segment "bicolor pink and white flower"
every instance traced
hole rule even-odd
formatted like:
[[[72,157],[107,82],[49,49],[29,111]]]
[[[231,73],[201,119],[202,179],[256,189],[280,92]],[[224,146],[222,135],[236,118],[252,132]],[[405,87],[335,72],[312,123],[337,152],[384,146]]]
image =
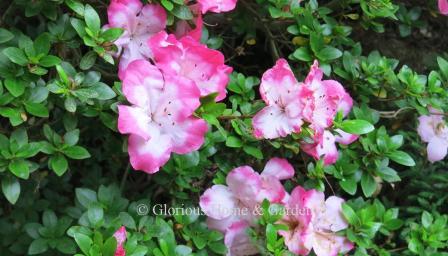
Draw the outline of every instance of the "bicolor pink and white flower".
[[[342,111],[345,117],[349,113],[353,105],[353,101],[351,97],[340,83],[334,80],[322,80],[323,76],[323,71],[319,68],[319,64],[316,60],[311,68],[311,69],[303,84],[307,88],[308,92],[306,96],[305,105],[303,112],[304,121],[305,119],[314,131],[316,135],[322,134],[325,129],[331,127],[333,124],[334,119],[338,111]]]
[[[283,203],[287,201],[288,195],[280,182],[282,180],[291,178],[294,174],[294,169],[285,159],[275,158],[271,158],[266,165],[261,175],[248,166],[244,166],[233,169],[226,178],[227,186],[223,185],[215,185],[205,191],[200,198],[200,206],[203,212],[208,216],[207,221],[208,226],[225,234],[225,242],[229,249],[230,255],[251,255],[256,253],[246,239],[244,230],[250,226],[254,226],[256,220],[259,216],[254,215],[254,210],[258,207],[265,198],[272,203]],[[251,250],[253,254],[244,254]]]
[[[115,232],[113,236],[114,236],[117,242],[117,245],[116,250],[114,255],[117,256],[125,256],[126,254],[126,253],[123,246],[126,240],[126,230],[124,226],[122,226]]]
[[[423,141],[428,143],[427,148],[427,157],[430,162],[434,162],[442,160],[447,155],[448,149],[448,128],[444,119],[443,112],[432,108],[430,108],[431,115],[424,115],[419,117],[419,123],[417,131]]]
[[[217,101],[224,99],[226,95],[226,87],[229,81],[229,76],[232,71],[232,68],[224,64],[224,57],[222,53],[216,50],[210,49],[191,37],[187,36],[183,37],[179,40],[172,34],[169,35],[163,31],[154,36],[148,41],[149,47],[153,54],[153,58],[156,64],[163,72],[167,74],[184,76],[192,80],[198,87],[202,97],[214,93],[218,93]]]
[[[444,15],[448,15],[448,0],[438,0],[438,6],[440,13]]]
[[[260,86],[260,94],[266,105],[262,110],[255,115],[252,121],[254,132],[254,137],[259,138],[272,139],[286,136],[291,134],[300,132],[303,123],[302,118],[302,111],[305,106],[301,97],[304,87],[300,85],[290,68],[286,60],[280,58],[276,63],[274,67],[268,70],[263,74]]]
[[[281,222],[290,228],[286,231],[279,231],[279,234],[284,237],[285,243],[290,251],[299,255],[308,255],[312,249],[317,256],[337,256],[338,254],[347,252],[353,248],[353,244],[344,237],[335,233],[348,227],[348,224],[342,214],[342,204],[344,200],[336,196],[332,196],[325,200],[325,195],[321,192],[317,191],[313,189],[308,191],[298,185],[292,192],[285,207],[288,209],[302,209],[295,214],[285,215]]]
[[[198,0],[199,5],[200,3],[202,13],[204,14],[207,12],[212,12],[216,13],[227,12],[233,10],[236,6],[237,0]]]
[[[314,143],[301,143],[301,147],[303,151],[310,155],[317,160],[322,159],[325,165],[329,165],[333,164],[338,160],[339,156],[338,150],[336,146],[336,143],[347,145],[352,143],[357,140],[359,136],[357,135],[347,133],[339,129],[335,129],[336,134],[334,134],[328,130],[324,130],[323,134],[314,139]]]
[[[137,60],[130,63],[124,73],[122,89],[131,106],[122,105],[118,106],[119,113],[118,122],[118,129],[123,134],[130,134],[128,142],[128,149],[131,164],[135,170],[142,170],[148,173],[154,173],[169,160],[171,152],[179,154],[185,154],[197,150],[203,144],[205,134],[208,129],[206,122],[193,116],[193,112],[200,104],[200,92],[192,81],[181,76],[175,76],[163,73],[155,66],[144,60]]]
[[[129,63],[135,60],[151,58],[151,53],[146,43],[149,38],[154,34],[165,29],[166,25],[167,16],[164,8],[157,4],[149,4],[143,5],[140,0],[112,0],[107,10],[109,24],[105,25],[110,28],[121,28],[125,31],[120,38],[114,42],[117,46],[119,50],[118,55],[120,56],[119,69],[119,77],[122,78],[124,71]]]

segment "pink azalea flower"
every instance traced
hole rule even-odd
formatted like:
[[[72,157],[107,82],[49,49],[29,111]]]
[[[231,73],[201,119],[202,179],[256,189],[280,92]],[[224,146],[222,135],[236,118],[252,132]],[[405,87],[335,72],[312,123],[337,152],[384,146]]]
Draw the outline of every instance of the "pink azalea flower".
[[[279,59],[273,68],[266,71],[263,75],[260,87],[260,93],[267,106],[255,115],[253,119],[254,137],[259,138],[273,139],[286,136],[290,134],[300,132],[302,123],[302,110],[304,106],[301,97],[304,87],[299,84],[285,59]]]
[[[308,255],[312,249],[317,256],[336,256],[340,253],[345,253],[352,249],[353,245],[344,237],[335,233],[348,227],[348,222],[343,218],[341,206],[344,200],[336,196],[332,196],[325,200],[325,195],[321,192],[314,190],[306,190],[299,186],[293,190],[286,206],[287,209],[303,209],[285,216],[281,222],[289,226],[289,230],[278,232],[285,238],[285,243],[290,251],[296,254],[303,255]]]
[[[160,5],[152,4],[148,4],[143,6],[140,0],[112,0],[107,10],[109,23],[107,27],[121,28],[124,29],[124,33],[115,43],[119,49],[119,55],[121,55],[119,66],[119,77],[123,78],[123,73],[129,63],[133,61],[133,60],[144,59],[151,57],[150,51],[146,43],[148,39],[154,34],[164,29],[166,25],[167,16],[165,10]]]
[[[317,160],[322,158],[324,162],[324,165],[329,165],[333,164],[338,160],[339,154],[336,146],[336,142],[344,145],[348,145],[352,143],[357,140],[359,136],[357,135],[347,133],[339,129],[335,129],[336,135],[332,134],[329,130],[324,130],[323,134],[318,136],[314,138],[315,142],[313,143],[302,143],[301,146],[302,150],[313,157]]]
[[[204,15],[208,11],[216,13],[227,12],[232,10],[236,7],[237,0],[198,0],[198,2],[201,6],[201,10]]]
[[[215,185],[205,191],[200,198],[200,206],[203,212],[208,216],[207,221],[208,226],[225,234],[225,242],[232,255],[251,255],[249,254],[237,254],[239,250],[246,252],[252,248],[245,241],[243,229],[254,225],[256,220],[259,216],[254,215],[254,211],[264,199],[268,199],[272,203],[283,203],[287,201],[288,195],[279,181],[293,177],[294,173],[294,169],[286,160],[278,158],[274,158],[269,160],[261,174],[256,173],[250,166],[244,166],[233,169],[228,175],[226,181],[228,186],[220,185]]]
[[[259,253],[258,248],[251,242],[250,238],[246,232],[249,225],[244,221],[237,221],[230,226],[227,231],[224,238],[224,243],[228,249],[227,256],[237,256],[254,255]]]
[[[187,36],[177,40],[173,34],[169,35],[163,31],[154,36],[148,41],[149,47],[152,51],[154,60],[156,64],[164,73],[184,76],[194,81],[200,90],[201,96],[205,96],[212,93],[218,92],[217,101],[224,99],[226,95],[226,89],[229,79],[229,75],[232,71],[232,68],[224,64],[224,57],[222,53],[216,50],[210,49],[196,40]]]
[[[125,256],[126,254],[123,245],[126,240],[126,230],[124,226],[122,226],[115,232],[113,236],[116,238],[117,242],[117,247],[114,255],[117,256]]]
[[[203,22],[202,15],[200,11],[200,4],[190,5],[190,9],[195,16],[195,17],[192,21],[194,22],[194,26],[190,26],[190,21],[182,20],[178,21],[176,24],[175,33],[174,31],[175,37],[179,39],[186,36],[189,36],[199,42],[201,40],[202,34]]]
[[[197,150],[204,143],[204,136],[208,129],[205,121],[192,116],[194,111],[200,104],[199,99],[200,95],[199,91],[193,82],[180,76],[175,76],[168,74],[164,74],[155,66],[144,60],[137,60],[130,63],[124,73],[123,86],[123,93],[132,106],[119,105],[118,130],[124,134],[130,134],[128,144],[131,165],[137,170],[142,170],[148,173],[157,172],[168,160],[171,153],[184,154]]]
[[[438,5],[440,13],[444,15],[448,15],[448,0],[438,0]]]
[[[321,134],[325,128],[331,127],[334,119],[338,111],[342,111],[345,117],[350,111],[353,104],[353,100],[340,83],[334,80],[322,80],[323,76],[323,72],[319,67],[319,63],[315,61],[308,75],[305,80],[304,85],[309,91],[303,113],[304,120],[310,123],[316,134]]]
[[[442,112],[431,108],[430,112],[434,114],[428,116],[426,115],[419,117],[419,124],[417,130],[420,136],[423,141],[428,143],[427,148],[427,153],[429,162],[434,162],[442,160],[447,154],[448,150],[448,128],[446,125]]]

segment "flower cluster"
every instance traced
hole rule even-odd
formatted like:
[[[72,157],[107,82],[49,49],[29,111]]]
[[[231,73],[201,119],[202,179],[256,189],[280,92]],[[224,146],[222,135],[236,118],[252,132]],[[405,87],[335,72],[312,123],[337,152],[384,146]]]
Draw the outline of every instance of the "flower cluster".
[[[324,193],[313,190],[307,191],[300,186],[296,187],[290,195],[286,191],[280,181],[294,177],[294,169],[286,159],[274,158],[269,160],[261,174],[256,173],[250,166],[244,166],[233,169],[226,178],[227,186],[221,185],[215,185],[205,191],[200,200],[200,205],[203,212],[208,216],[207,223],[210,228],[220,231],[225,235],[225,243],[228,249],[228,255],[253,255],[258,253],[258,249],[251,241],[246,232],[247,228],[256,226],[258,217],[255,210],[260,208],[262,202],[265,198],[271,203],[284,205],[287,212],[293,214],[285,214],[280,223],[289,226],[289,231],[280,231],[279,234],[285,238],[285,243],[290,251],[296,254],[308,255],[312,249],[319,256],[337,255],[337,253],[349,251],[353,246],[349,241],[342,236],[335,234],[339,231],[345,229],[348,225],[342,214],[341,206],[344,200],[334,196],[330,197],[325,201]]]
[[[208,10],[215,12],[227,11],[234,8],[236,1],[201,1],[190,8],[197,14],[195,28],[191,28],[187,23],[178,23],[176,29],[176,35],[168,34],[164,31],[166,24],[167,16],[165,11],[159,4],[148,4],[144,5],[138,0],[113,0],[108,9],[109,27],[116,27],[124,29],[124,33],[116,42],[119,52],[120,59],[119,68],[119,77],[122,81],[123,94],[132,106],[122,105],[118,106],[119,113],[118,124],[119,131],[124,134],[129,134],[128,149],[131,164],[134,169],[152,173],[157,172],[169,159],[172,152],[179,154],[186,154],[199,149],[204,140],[204,136],[208,129],[206,121],[193,116],[194,112],[200,105],[200,97],[215,93],[219,96],[215,100],[223,100],[226,96],[226,89],[232,69],[224,64],[224,57],[222,53],[208,48],[199,42],[202,26],[202,19],[199,9],[204,13]]]
[[[293,133],[299,133],[302,127],[306,122],[313,131],[313,143],[302,143],[303,150],[317,159],[323,158],[325,164],[332,164],[338,159],[338,152],[334,142],[344,144],[349,144],[356,140],[357,136],[335,129],[336,135],[329,130],[333,126],[333,121],[339,111],[341,111],[345,117],[350,111],[353,104],[352,98],[344,89],[341,84],[334,80],[322,80],[323,74],[316,60],[304,82],[298,82],[285,59],[280,59],[273,68],[264,73],[260,87],[260,93],[267,106],[260,111],[253,119],[254,136],[258,138],[272,139],[286,136]]]
[[[427,148],[427,155],[430,162],[440,161],[447,155],[448,149],[448,128],[444,119],[443,112],[432,108],[430,108],[430,112],[431,112],[429,116],[425,115],[419,117],[419,123],[417,131],[423,141],[428,143]]]

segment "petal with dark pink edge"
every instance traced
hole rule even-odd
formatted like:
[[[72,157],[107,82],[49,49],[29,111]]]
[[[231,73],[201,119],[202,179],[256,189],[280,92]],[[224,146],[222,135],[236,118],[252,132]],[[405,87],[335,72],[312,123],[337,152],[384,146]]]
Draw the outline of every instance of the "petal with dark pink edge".
[[[296,133],[300,132],[303,121],[299,118],[289,118],[284,110],[275,105],[271,106],[267,106],[257,113],[254,117],[252,121],[253,126],[254,130],[254,136],[257,138],[261,138],[272,139],[281,137],[285,137],[292,133]]]
[[[250,238],[247,233],[249,226],[245,221],[240,221],[234,223],[228,228],[224,238],[224,242],[228,250],[227,255],[230,256],[235,256],[254,255],[259,253],[258,249],[252,242]]]
[[[135,16],[136,14],[133,9],[128,7],[124,4],[123,4],[118,1],[112,1],[108,7],[107,11],[108,17],[108,23],[109,21],[108,27],[115,28],[122,28],[129,31],[133,26],[135,22]]]
[[[190,117],[182,122],[169,127],[169,130],[165,130],[171,136],[173,143],[173,152],[180,154],[186,154],[199,149],[204,142],[205,135],[208,130],[207,124],[204,120],[193,117]]]
[[[284,202],[284,200],[287,195],[286,191],[280,181],[276,178],[272,176],[261,176],[262,182],[262,188],[259,193],[257,197],[257,201],[262,202],[266,198],[269,202],[274,203],[280,204]]]
[[[115,232],[113,236],[115,237],[117,241],[117,245],[121,245],[120,246],[125,242],[126,238],[126,230],[124,226],[121,227]]]
[[[280,180],[282,180],[289,179],[293,177],[295,172],[293,166],[285,159],[275,157],[273,158],[272,158],[267,162],[263,171],[261,174],[263,176],[270,176],[275,177]]]
[[[138,35],[149,34],[154,34],[159,32],[165,29],[167,20],[167,15],[165,9],[161,6],[157,4],[147,4],[142,8],[140,13],[137,17],[137,24],[135,33]]]
[[[137,60],[130,63],[125,71],[124,76],[122,87],[123,93],[129,102],[143,108],[147,108],[151,103],[153,93],[152,90],[161,90],[164,86],[164,80],[162,74],[157,67],[144,60]]]
[[[132,166],[135,170],[140,170],[151,174],[156,172],[169,160],[171,152],[172,147],[171,138],[166,135],[155,136],[148,140],[145,140],[139,136],[131,134],[128,141],[128,150],[130,157],[130,162]]]
[[[317,60],[316,59],[310,69],[310,71],[307,76],[304,82],[307,84],[311,84],[314,81],[321,81],[323,76],[323,71],[319,68],[319,64]]]
[[[232,215],[237,206],[236,200],[231,190],[227,187],[223,185],[215,185],[210,188],[206,190],[200,198],[199,204],[203,212],[208,216],[215,219],[220,220],[224,219]]]
[[[115,2],[118,3],[125,5],[135,16],[142,8],[142,4],[140,0],[112,0],[111,3],[111,4]]]
[[[210,11],[211,12],[217,13],[226,12],[233,10],[235,8],[237,0],[198,0],[198,3],[200,3],[202,13],[205,14],[205,13]]]
[[[286,94],[290,93],[297,92],[299,88],[299,85],[296,78],[291,70],[289,65],[285,59],[278,59],[274,67],[268,70],[263,74],[262,79],[260,86],[260,94],[263,100],[269,105],[282,103],[287,104],[290,102],[280,102],[284,97],[289,99]],[[300,100],[294,94],[290,100]]]
[[[161,96],[162,100],[157,108],[161,109],[173,107],[171,113],[176,117],[177,121],[181,120],[178,118],[186,118],[190,117],[193,113],[200,105],[200,92],[195,83],[189,79],[184,77],[180,76],[165,74],[164,77],[165,81],[165,85],[163,89],[163,96]],[[174,102],[181,103],[176,105],[180,108],[177,108],[174,106],[168,106],[174,103]]]

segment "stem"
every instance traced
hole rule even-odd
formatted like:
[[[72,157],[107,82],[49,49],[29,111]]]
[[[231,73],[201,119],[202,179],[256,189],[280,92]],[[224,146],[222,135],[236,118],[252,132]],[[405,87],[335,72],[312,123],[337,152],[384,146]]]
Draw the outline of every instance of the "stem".
[[[130,170],[130,163],[128,163],[122,178],[121,180],[120,187],[120,192],[123,193],[123,192],[127,178],[129,174]]]
[[[242,115],[238,116],[221,116],[217,118],[220,120],[227,120],[240,119],[251,118],[255,115]]]

